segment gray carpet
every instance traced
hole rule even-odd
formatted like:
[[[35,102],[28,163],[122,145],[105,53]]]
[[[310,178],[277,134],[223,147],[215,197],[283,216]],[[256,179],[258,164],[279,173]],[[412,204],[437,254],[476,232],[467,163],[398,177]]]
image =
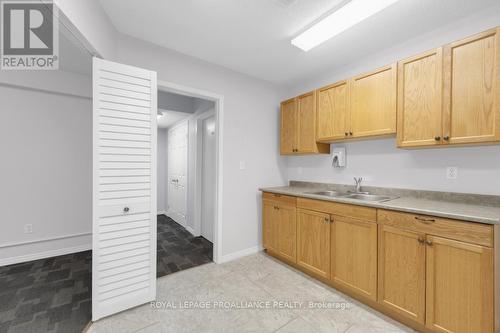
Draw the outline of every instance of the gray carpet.
[[[159,215],[157,221],[158,236],[157,241],[157,277],[159,277],[179,271],[207,263],[212,262],[213,248],[212,243],[202,237],[194,237],[183,227],[170,218],[164,215]]]
[[[0,267],[0,333],[56,332],[67,333],[80,333],[91,318],[91,251],[77,253],[12,265]]]
[[[0,333],[80,333],[91,319],[91,281],[92,251],[77,253],[6,266],[0,268]],[[201,237],[194,237],[183,227],[164,215],[159,215],[157,221],[158,238],[157,251],[157,277],[162,276],[210,262],[212,261],[212,243]]]

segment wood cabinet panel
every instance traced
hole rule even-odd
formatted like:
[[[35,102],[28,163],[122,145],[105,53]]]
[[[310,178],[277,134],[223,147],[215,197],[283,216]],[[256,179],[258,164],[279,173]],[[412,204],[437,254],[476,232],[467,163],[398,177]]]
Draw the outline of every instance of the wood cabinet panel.
[[[399,62],[398,65],[398,102],[397,113],[398,117],[397,140],[399,147],[429,146],[433,146],[441,144],[443,136],[442,121],[442,76],[443,68],[442,47]]]
[[[493,332],[493,265],[492,250],[488,248],[433,236],[427,236],[427,244],[426,311],[426,326],[436,332],[471,333],[479,332],[486,333]]]
[[[319,141],[330,141],[340,139],[344,139],[348,137],[350,129],[350,103],[349,86],[348,81],[343,81],[317,90],[318,106],[318,132],[317,136]]]
[[[316,142],[316,97],[315,92],[311,92],[297,97],[298,119],[298,130],[297,134],[298,140],[298,152],[303,153],[312,153],[317,151]]]
[[[425,235],[420,233],[410,232],[389,226],[383,225],[379,225],[379,234],[378,271],[378,301],[385,307],[417,322],[425,325]]]
[[[297,231],[296,218],[296,208],[293,206],[280,205],[282,206],[278,206],[278,254],[287,260],[294,262],[296,262]]]
[[[276,203],[295,206],[297,198],[292,196],[285,195],[277,193],[265,192],[263,192],[262,196],[263,200],[272,201]]]
[[[377,224],[359,220],[337,216],[333,216],[333,222],[331,225],[331,281],[336,284],[340,284],[354,292],[375,301],[377,297]]]
[[[456,144],[484,142],[488,142],[500,140],[500,116],[499,99],[500,77],[498,73],[500,62],[500,37],[498,29],[493,29],[448,45],[444,47],[445,70],[444,89],[444,132],[445,143]]]
[[[378,224],[389,225],[400,228],[421,233],[438,235],[449,238],[463,241],[475,244],[493,247],[493,226],[484,224],[468,222],[416,214],[399,212],[378,209]]]
[[[396,133],[396,104],[397,76],[396,65],[394,64],[369,73],[353,78],[351,82],[351,126],[352,136],[356,138],[360,137],[384,135]]]
[[[297,198],[297,207],[309,210],[321,212],[339,216],[349,217],[362,220],[376,222],[377,218],[377,211],[375,208],[359,206],[355,205],[339,203],[335,202],[302,198]]]
[[[266,250],[273,252],[278,253],[278,236],[279,216],[276,208],[276,204],[271,202],[263,201],[263,219],[262,217],[263,225],[263,245]]]
[[[280,149],[282,155],[291,154],[295,153],[298,144],[297,131],[298,122],[297,115],[296,103],[295,99],[291,99],[281,103],[281,116]]]
[[[322,213],[300,209],[297,209],[297,265],[312,274],[325,279],[330,279],[330,215]]]

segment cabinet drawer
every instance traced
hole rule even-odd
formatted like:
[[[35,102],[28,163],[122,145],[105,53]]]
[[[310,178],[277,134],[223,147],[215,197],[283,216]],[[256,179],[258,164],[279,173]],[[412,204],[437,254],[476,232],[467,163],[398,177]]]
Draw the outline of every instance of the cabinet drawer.
[[[493,226],[486,224],[467,222],[430,216],[384,210],[378,210],[378,223],[392,226],[422,233],[434,235],[466,242],[491,247],[493,246]]]
[[[263,192],[263,200],[270,201],[274,202],[274,203],[286,205],[296,206],[296,197],[279,194],[267,192]]]
[[[330,214],[340,216],[353,218],[362,220],[367,221],[376,222],[376,209],[374,208],[360,206],[326,201],[302,198],[297,198],[297,207],[306,209]]]

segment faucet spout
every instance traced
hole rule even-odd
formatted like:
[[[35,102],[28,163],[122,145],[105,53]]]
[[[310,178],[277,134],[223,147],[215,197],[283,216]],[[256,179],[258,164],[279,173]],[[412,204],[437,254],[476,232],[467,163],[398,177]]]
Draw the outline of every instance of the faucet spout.
[[[354,177],[355,185],[355,192],[358,193],[362,192],[361,185],[361,183],[363,179],[364,178],[360,177],[358,178]]]

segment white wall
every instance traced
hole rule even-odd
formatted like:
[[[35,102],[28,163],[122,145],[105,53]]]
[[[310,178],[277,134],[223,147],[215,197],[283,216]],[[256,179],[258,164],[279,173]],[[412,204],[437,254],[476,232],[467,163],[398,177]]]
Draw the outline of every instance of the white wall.
[[[353,184],[352,176],[361,176],[365,178],[364,184],[380,186],[488,194],[500,194],[499,180],[500,176],[500,146],[457,148],[407,150],[397,149],[394,138],[370,141],[362,141],[345,144],[347,151],[347,166],[343,171],[331,167],[331,156],[287,157],[288,180],[301,180]],[[498,25],[500,21],[500,13],[496,11],[484,12],[420,37],[374,55],[367,55],[363,60],[344,67],[321,77],[317,77],[290,88],[288,95],[290,97],[376,68],[432,48],[437,47],[469,35],[474,34]],[[459,166],[459,177],[455,180],[447,180],[445,174],[447,166]]]
[[[223,187],[223,202],[222,223],[223,227],[222,254],[228,256],[243,251],[256,250],[261,242],[260,218],[261,212],[260,194],[257,189],[261,186],[278,185],[284,184],[282,159],[279,155],[278,142],[279,134],[278,125],[279,111],[279,103],[285,92],[275,85],[193,58],[129,37],[121,37],[118,41],[117,56],[116,61],[158,71],[158,79],[214,92],[224,95],[224,115],[223,170],[224,174]],[[240,170],[239,166],[240,161],[246,161],[246,170]]]
[[[158,213],[162,213],[166,212],[167,208],[167,129],[160,129],[159,127],[157,134],[157,174],[157,207]]]
[[[0,196],[1,228],[0,237],[0,266],[6,264],[61,254],[91,249],[92,147],[92,102],[89,96],[91,89],[90,78],[71,73],[47,71],[35,72],[10,72],[2,73],[0,85],[0,99],[2,104],[0,115],[0,149],[2,156],[0,166],[1,187]],[[33,224],[33,234],[24,234],[24,224]]]

